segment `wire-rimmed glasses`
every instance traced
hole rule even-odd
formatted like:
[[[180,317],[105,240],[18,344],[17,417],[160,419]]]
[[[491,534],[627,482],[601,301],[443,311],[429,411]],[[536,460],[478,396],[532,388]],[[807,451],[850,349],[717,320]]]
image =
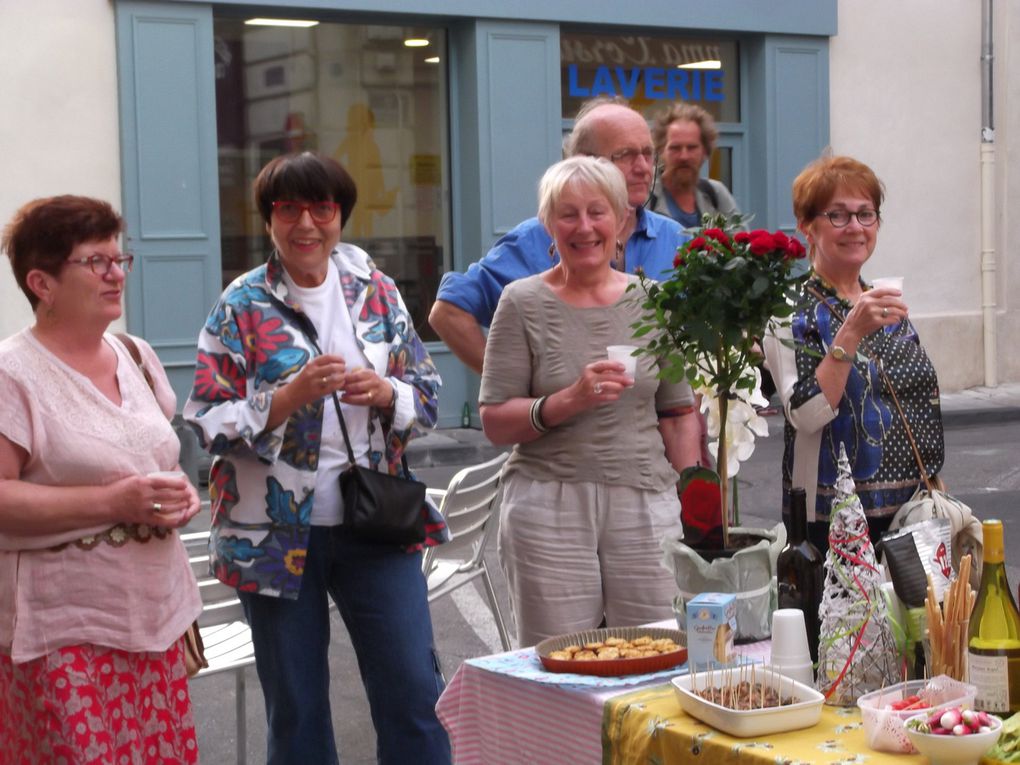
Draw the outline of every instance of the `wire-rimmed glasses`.
[[[126,254],[112,258],[103,255],[95,254],[90,256],[76,259],[70,259],[66,262],[88,266],[93,273],[100,276],[104,276],[108,274],[114,265],[118,267],[125,273],[129,273],[133,270],[134,254]]]
[[[627,148],[613,153],[607,156],[614,164],[623,164],[629,166],[634,165],[640,156],[654,166],[656,162],[656,156],[654,150],[651,146],[647,146],[641,149]]]

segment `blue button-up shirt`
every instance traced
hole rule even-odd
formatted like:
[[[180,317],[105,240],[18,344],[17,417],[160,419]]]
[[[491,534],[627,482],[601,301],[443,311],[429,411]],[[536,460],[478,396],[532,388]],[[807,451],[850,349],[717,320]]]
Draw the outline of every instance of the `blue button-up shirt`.
[[[442,277],[437,298],[455,305],[473,315],[480,325],[489,327],[504,287],[515,279],[543,272],[558,262],[558,253],[550,260],[549,252],[552,239],[538,218],[530,218],[502,236],[482,259],[470,265],[465,273],[449,272]],[[651,278],[660,278],[664,272],[672,269],[677,250],[688,238],[679,224],[665,216],[638,208],[636,226],[626,245],[626,267],[631,274],[640,268]]]

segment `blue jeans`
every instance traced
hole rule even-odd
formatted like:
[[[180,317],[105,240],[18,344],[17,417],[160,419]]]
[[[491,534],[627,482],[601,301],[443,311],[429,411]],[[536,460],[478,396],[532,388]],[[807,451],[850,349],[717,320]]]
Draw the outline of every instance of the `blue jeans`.
[[[443,687],[434,650],[432,628],[420,554],[408,554],[398,547],[361,542],[339,527],[312,527],[299,597],[294,600],[240,592],[239,596],[252,629],[257,669],[264,695],[268,724],[267,759],[268,765],[331,765],[339,762],[330,712],[328,652],[330,636],[328,596],[335,602],[351,636],[377,736],[377,752],[379,763],[398,765],[409,763],[444,764],[451,762],[450,743],[433,710]]]

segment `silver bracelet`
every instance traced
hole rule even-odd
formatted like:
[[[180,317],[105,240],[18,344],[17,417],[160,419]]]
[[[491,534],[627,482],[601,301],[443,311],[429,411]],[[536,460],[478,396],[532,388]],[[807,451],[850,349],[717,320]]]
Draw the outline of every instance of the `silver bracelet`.
[[[539,433],[545,433],[549,431],[549,427],[543,422],[541,415],[541,410],[546,400],[547,396],[542,396],[534,400],[530,408],[530,423],[533,429]]]

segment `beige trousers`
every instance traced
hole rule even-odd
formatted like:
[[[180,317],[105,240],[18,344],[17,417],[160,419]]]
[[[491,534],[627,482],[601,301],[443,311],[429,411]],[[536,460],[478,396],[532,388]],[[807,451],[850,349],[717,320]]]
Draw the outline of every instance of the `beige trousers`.
[[[597,628],[604,619],[606,626],[631,626],[672,617],[672,599],[678,590],[672,573],[663,567],[660,541],[666,534],[681,536],[680,505],[674,488],[661,493],[596,483],[567,483],[531,480],[515,472],[508,475],[503,488],[498,545],[499,559],[507,578],[520,646],[528,646],[555,635]]]

